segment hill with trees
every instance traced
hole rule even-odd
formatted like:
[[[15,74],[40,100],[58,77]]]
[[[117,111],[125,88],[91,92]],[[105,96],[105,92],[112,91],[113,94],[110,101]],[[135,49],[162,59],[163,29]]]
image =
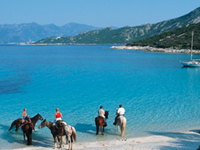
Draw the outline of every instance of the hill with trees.
[[[162,34],[151,37],[137,41],[126,44],[126,46],[147,46],[159,48],[165,48],[184,49],[190,49],[191,45],[191,40],[192,34],[191,36],[192,31],[194,31],[193,42],[193,49],[200,49],[200,23],[196,23],[198,24],[192,24],[188,26],[184,27],[171,31],[163,33]]]
[[[132,27],[126,26],[118,29],[114,29],[110,28],[110,27],[98,30],[90,31],[86,31],[74,36],[62,37],[52,37],[43,39],[35,43],[36,44],[124,44],[136,41],[157,35],[162,33],[180,28],[186,26],[200,22],[200,7],[183,16],[173,19],[168,20],[153,24],[147,24],[139,26]]]

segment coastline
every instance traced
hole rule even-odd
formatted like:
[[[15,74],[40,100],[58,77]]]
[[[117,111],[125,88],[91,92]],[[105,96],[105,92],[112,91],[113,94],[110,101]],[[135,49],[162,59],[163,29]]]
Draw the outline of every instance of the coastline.
[[[190,49],[180,49],[164,48],[158,48],[147,46],[114,46],[110,47],[111,49],[122,50],[133,50],[148,51],[154,52],[165,53],[188,53],[188,54],[190,53]],[[192,53],[195,54],[200,54],[200,50],[192,50]]]
[[[76,150],[126,150],[150,150],[155,149],[153,150],[166,149],[174,150],[177,149],[186,149],[190,150],[191,149],[195,150],[199,148],[200,142],[200,137],[199,130],[189,130],[191,131],[183,132],[165,132],[143,137],[128,138],[122,137],[118,137],[117,139],[113,140],[100,141],[90,142],[75,142],[73,145],[73,149]],[[15,149],[16,150],[52,150],[53,148],[53,138],[52,140],[52,144],[47,146],[28,146],[23,148]],[[67,150],[69,145],[65,145],[62,149],[63,150]]]

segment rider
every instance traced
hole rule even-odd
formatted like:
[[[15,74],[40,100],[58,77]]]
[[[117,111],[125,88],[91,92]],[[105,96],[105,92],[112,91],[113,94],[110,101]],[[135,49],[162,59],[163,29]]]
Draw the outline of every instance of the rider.
[[[116,125],[117,121],[117,118],[120,116],[124,116],[125,112],[125,110],[120,103],[119,107],[120,107],[117,111],[116,115],[117,115],[115,118],[115,123],[114,121],[113,125]]]
[[[22,115],[23,119],[29,121],[27,122],[31,122],[31,120],[27,114],[26,111],[28,109],[24,108],[23,111]]]
[[[103,106],[100,106],[100,110],[99,108],[98,113],[99,117],[102,117],[103,119],[104,124],[105,122],[104,127],[108,126],[107,125],[105,117],[105,113],[103,109]]]
[[[59,121],[57,120],[63,120],[61,118],[63,117],[61,113],[60,113],[58,108],[56,108],[55,118],[55,122]],[[67,125],[66,122],[63,121],[62,124],[63,122],[66,126]]]

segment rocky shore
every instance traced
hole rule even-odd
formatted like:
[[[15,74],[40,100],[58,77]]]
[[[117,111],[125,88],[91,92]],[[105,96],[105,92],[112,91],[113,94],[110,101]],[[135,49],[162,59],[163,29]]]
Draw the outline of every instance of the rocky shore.
[[[180,49],[164,48],[158,48],[147,46],[114,46],[110,47],[111,49],[124,50],[134,50],[149,51],[153,52],[168,53],[190,53],[190,49]],[[200,54],[200,50],[192,50],[192,53],[195,54]]]

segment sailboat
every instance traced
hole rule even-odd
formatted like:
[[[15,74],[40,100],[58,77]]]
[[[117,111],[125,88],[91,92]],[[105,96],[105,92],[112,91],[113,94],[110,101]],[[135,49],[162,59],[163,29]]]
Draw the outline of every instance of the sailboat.
[[[182,65],[185,67],[200,67],[200,59],[194,59],[192,58],[193,54],[192,55],[193,43],[193,39],[194,31],[192,31],[192,35],[191,46],[190,55],[191,53],[191,60],[189,61],[184,61],[186,62],[181,61]]]

